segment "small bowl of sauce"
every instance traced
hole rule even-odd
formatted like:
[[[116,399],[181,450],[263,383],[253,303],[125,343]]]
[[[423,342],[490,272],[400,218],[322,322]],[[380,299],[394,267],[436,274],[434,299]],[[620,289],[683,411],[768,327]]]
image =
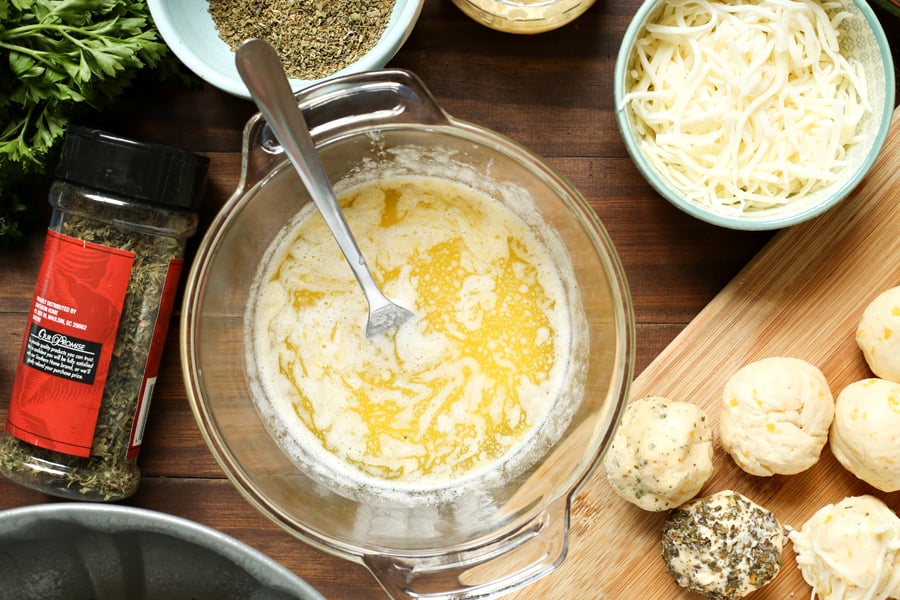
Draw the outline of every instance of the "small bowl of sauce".
[[[504,32],[522,34],[531,34],[544,32],[559,28],[573,21],[594,4],[594,0],[453,0],[455,5],[475,21],[488,27]]]

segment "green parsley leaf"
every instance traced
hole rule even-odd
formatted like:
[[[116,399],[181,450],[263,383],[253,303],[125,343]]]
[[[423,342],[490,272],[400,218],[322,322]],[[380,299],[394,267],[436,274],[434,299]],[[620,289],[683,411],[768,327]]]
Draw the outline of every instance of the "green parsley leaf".
[[[70,120],[87,109],[99,110],[122,95],[139,71],[160,68],[162,77],[180,69],[154,27],[145,1],[123,0],[0,0],[0,89],[0,125],[0,154],[0,246],[22,236],[21,225],[30,213],[22,198],[22,185],[49,178],[54,157]]]

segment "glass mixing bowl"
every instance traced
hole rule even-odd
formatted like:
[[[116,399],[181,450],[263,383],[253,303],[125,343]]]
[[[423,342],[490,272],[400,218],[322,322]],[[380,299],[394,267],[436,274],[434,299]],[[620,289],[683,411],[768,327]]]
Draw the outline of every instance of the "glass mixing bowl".
[[[572,186],[537,157],[498,134],[447,116],[416,76],[401,70],[384,70],[338,78],[303,90],[297,97],[332,182],[367,169],[401,171],[406,167],[393,163],[394,149],[418,148],[425,158],[414,170],[442,169],[447,161],[502,199],[527,197],[550,241],[564,256],[573,276],[565,294],[582,315],[577,373],[566,402],[565,430],[545,443],[531,461],[478,482],[476,492],[431,498],[386,496],[333,486],[291,459],[272,434],[254,399],[254,376],[247,367],[246,320],[253,280],[271,242],[310,198],[259,114],[245,127],[242,177],[237,189],[211,225],[199,247],[187,283],[179,346],[190,404],[206,442],[227,476],[249,502],[296,537],[325,551],[365,565],[391,597],[402,598],[441,593],[457,598],[482,597],[520,587],[553,570],[566,556],[570,501],[606,451],[625,405],[633,369],[634,317],[624,274],[610,239],[592,209]]]

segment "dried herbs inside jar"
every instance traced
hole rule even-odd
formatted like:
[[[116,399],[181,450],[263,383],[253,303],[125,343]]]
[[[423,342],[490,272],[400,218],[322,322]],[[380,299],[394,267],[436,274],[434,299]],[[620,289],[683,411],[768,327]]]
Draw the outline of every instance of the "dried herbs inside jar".
[[[331,75],[355,62],[373,48],[385,30],[394,6],[394,0],[210,0],[208,8],[221,38],[234,50],[247,39],[258,38],[266,40],[277,52],[289,77],[308,80],[320,79]]]
[[[110,501],[125,498],[137,489],[140,478],[137,460],[179,278],[185,242],[198,228],[197,203],[209,160],[185,151],[127,140],[94,130],[73,127],[67,132],[55,181],[49,190],[52,214],[19,361],[5,430],[0,438],[0,473],[19,484],[70,499]]]

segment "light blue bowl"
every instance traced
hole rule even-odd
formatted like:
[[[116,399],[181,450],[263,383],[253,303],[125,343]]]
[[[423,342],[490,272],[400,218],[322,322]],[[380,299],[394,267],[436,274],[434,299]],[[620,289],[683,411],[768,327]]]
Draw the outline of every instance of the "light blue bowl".
[[[178,59],[194,73],[210,84],[235,96],[250,99],[250,94],[236,70],[234,52],[219,36],[212,18],[208,11],[208,0],[179,1],[175,0],[148,0],[148,5],[153,19],[163,39]],[[355,62],[330,76],[342,75],[382,68],[390,61],[407,39],[419,17],[424,0],[396,0],[386,29],[374,47]],[[291,88],[296,92],[319,80],[291,79]]]
[[[778,207],[744,213],[738,216],[722,214],[685,198],[672,187],[665,173],[659,171],[643,154],[632,126],[632,114],[624,102],[626,77],[635,43],[647,22],[654,18],[666,0],[644,0],[625,33],[616,62],[614,77],[614,91],[616,118],[628,152],[643,176],[660,195],[684,212],[711,224],[737,230],[776,230],[799,223],[820,215],[847,197],[860,182],[871,167],[885,142],[894,108],[895,86],[893,63],[886,36],[877,18],[865,0],[842,0],[845,7],[854,17],[841,23],[841,45],[844,55],[863,64],[872,112],[866,118],[863,128],[867,141],[854,147],[848,155],[849,163],[837,181],[806,196],[794,199]]]

